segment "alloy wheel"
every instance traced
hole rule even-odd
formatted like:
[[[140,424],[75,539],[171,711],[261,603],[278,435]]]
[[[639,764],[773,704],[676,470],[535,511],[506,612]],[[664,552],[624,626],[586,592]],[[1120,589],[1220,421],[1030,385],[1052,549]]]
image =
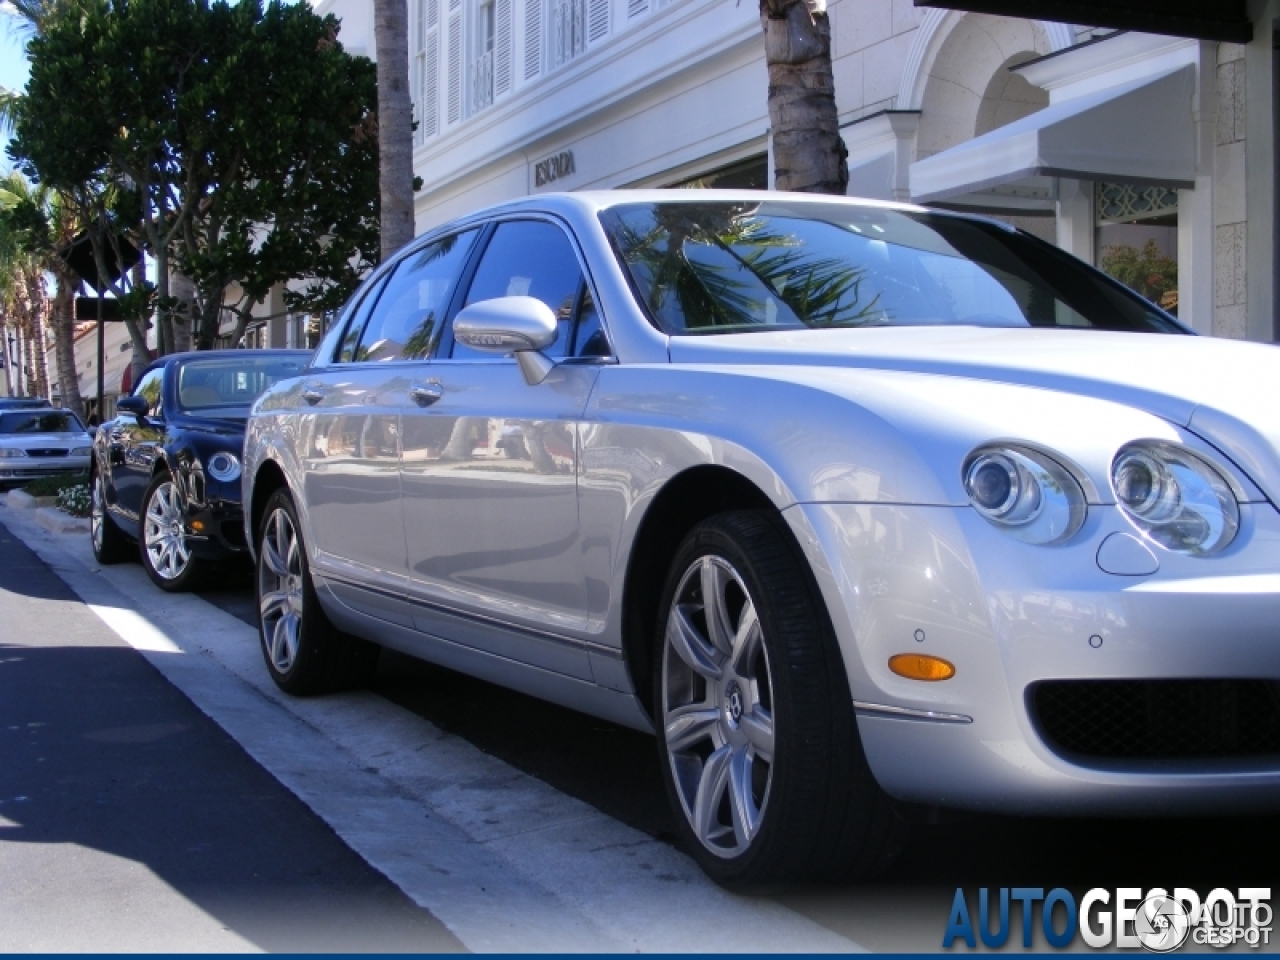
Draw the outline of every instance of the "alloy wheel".
[[[696,837],[708,851],[727,859],[745,853],[762,827],[773,777],[775,735],[770,667],[756,607],[738,571],[720,556],[701,556],[685,571],[675,592],[666,624],[661,681],[665,749],[683,810]]]
[[[147,505],[144,517],[143,534],[144,545],[150,566],[160,578],[167,581],[178,579],[188,567],[191,557],[184,529],[184,513],[181,495],[175,483],[171,479],[157,485]]]
[[[284,508],[277,508],[269,517],[264,529],[258,567],[258,593],[262,632],[268,657],[276,670],[283,674],[292,668],[297,655],[303,610],[303,576],[301,546],[292,518]]]

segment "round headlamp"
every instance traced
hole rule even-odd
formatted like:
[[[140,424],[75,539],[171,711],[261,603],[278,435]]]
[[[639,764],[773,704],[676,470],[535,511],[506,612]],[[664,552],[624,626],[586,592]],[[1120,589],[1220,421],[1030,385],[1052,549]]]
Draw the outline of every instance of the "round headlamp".
[[[1053,458],[1032,449],[1008,446],[991,446],[974,451],[966,461],[963,475],[965,489],[974,508],[987,520],[1011,536],[1029,543],[1044,545],[1062,542],[1076,533],[1084,522],[1087,510],[1084,492],[1072,474]]]
[[[227,452],[217,452],[209,460],[206,467],[208,474],[217,480],[224,482],[234,481],[241,475],[241,464],[237,457]]]
[[[1111,481],[1118,505],[1144,535],[1166,549],[1193,556],[1209,555],[1222,549],[1231,542],[1239,528],[1239,509],[1229,484],[1219,471],[1198,455],[1181,446],[1163,441],[1145,440],[1127,444],[1118,452],[1112,464]]]

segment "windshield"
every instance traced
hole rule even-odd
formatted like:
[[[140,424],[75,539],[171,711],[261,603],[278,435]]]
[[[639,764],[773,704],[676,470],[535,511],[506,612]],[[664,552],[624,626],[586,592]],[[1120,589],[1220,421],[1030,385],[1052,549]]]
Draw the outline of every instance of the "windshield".
[[[637,291],[657,326],[670,335],[694,335],[786,329],[923,325],[1074,328],[1173,333],[1186,332],[1159,309],[1051,245],[995,224],[941,213],[910,212],[838,203],[765,203],[673,202],[620,205],[602,213],[602,220]]]
[[[183,363],[178,374],[178,404],[183,411],[225,417],[245,417],[255,399],[276,381],[298,375],[307,363],[307,356],[256,356],[247,350],[243,356],[197,359]]]
[[[80,433],[84,432],[84,428],[75,415],[68,411],[60,410],[46,411],[16,411],[0,413],[0,435],[11,434]]]

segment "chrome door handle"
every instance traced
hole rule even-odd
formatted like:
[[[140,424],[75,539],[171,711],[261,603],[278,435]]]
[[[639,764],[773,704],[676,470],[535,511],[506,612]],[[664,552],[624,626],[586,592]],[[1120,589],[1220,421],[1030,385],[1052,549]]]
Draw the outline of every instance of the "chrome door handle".
[[[310,387],[303,390],[301,394],[302,398],[310,405],[315,405],[325,398],[325,392],[315,387]]]
[[[420,406],[428,406],[436,402],[442,397],[444,392],[442,384],[437,380],[431,380],[421,384],[416,384],[409,389],[409,397]]]

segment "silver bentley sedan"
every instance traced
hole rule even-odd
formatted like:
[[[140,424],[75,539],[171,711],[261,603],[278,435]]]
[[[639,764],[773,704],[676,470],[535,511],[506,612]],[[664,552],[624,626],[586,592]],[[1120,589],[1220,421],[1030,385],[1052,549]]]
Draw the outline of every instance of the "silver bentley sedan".
[[[1171,316],[1058,249],[996,221],[907,206],[781,193],[647,191],[538,196],[481,212],[427,233],[372,275],[336,320],[303,376],[276,383],[256,404],[248,426],[242,479],[248,539],[255,549],[265,665],[283,690],[303,696],[362,683],[383,645],[656,735],[660,763],[685,845],[714,879],[730,885],[870,875],[893,855],[910,805],[1064,814],[1277,810],[1280,790],[1280,355],[1273,347],[1195,337]]]

